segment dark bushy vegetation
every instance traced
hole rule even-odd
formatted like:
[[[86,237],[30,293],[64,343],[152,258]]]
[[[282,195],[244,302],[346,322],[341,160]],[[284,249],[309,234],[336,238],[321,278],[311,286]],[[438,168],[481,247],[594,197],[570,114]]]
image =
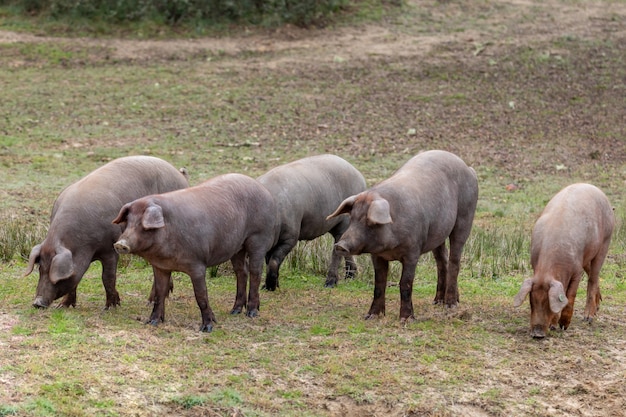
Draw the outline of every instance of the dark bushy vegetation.
[[[273,25],[288,23],[300,26],[306,26],[323,23],[348,5],[349,0],[0,0],[0,4],[11,5],[29,14],[46,15],[58,19],[80,19],[97,20],[116,24],[149,20],[159,21],[172,25],[197,22],[216,23],[228,22]]]

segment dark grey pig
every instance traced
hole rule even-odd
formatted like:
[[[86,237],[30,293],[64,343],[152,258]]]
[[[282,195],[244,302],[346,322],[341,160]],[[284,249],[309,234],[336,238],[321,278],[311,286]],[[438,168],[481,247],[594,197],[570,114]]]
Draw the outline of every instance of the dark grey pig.
[[[350,213],[350,225],[334,248],[340,255],[370,253],[375,271],[375,284],[374,297],[366,319],[385,313],[385,294],[389,261],[398,260],[403,264],[400,282],[401,299],[400,316],[401,321],[414,317],[412,301],[412,291],[416,265],[421,254],[432,251],[436,261],[438,280],[434,303],[444,303],[449,307],[455,307],[459,300],[457,280],[462,249],[470,233],[478,197],[478,187],[476,173],[454,154],[438,150],[422,152],[411,159],[392,176],[362,193],[346,198],[329,218],[345,213]],[[445,240],[449,239],[449,256]]]
[[[126,225],[124,232],[114,246],[119,254],[131,253],[141,256],[153,266],[155,281],[155,297],[153,310],[148,323],[155,325],[164,320],[164,301],[168,294],[171,271],[182,271],[190,276],[202,318],[201,331],[211,332],[216,319],[209,305],[205,277],[207,267],[220,264],[230,259],[237,278],[237,290],[235,302],[231,314],[239,314],[245,307],[249,317],[257,316],[260,304],[259,289],[265,255],[274,244],[277,233],[277,209],[272,195],[257,181],[242,174],[227,174],[214,178],[194,187],[168,193],[143,197],[123,206],[113,223]],[[249,273],[250,285],[248,299],[246,304],[246,290]]]
[[[576,294],[584,270],[588,277],[586,307],[584,313],[584,320],[591,322],[597,312],[601,298],[599,287],[599,273],[608,252],[615,221],[613,210],[605,194],[594,185],[579,183],[566,187],[554,196],[546,206],[534,226],[531,238],[531,264],[534,272],[533,277],[525,280],[514,300],[515,307],[522,304],[528,294],[531,308],[530,322],[531,336],[535,338],[544,338],[549,327],[555,330],[557,322],[562,330],[567,329],[571,321]]]
[[[267,268],[265,288],[274,291],[279,285],[279,269],[284,259],[300,240],[312,240],[326,233],[331,233],[336,243],[349,225],[349,216],[340,216],[326,220],[326,215],[337,207],[345,198],[365,190],[366,184],[363,175],[347,161],[335,155],[320,155],[302,159],[274,168],[258,178],[274,197],[280,213],[280,234],[277,243],[266,256]],[[342,258],[337,252],[333,251],[325,285],[329,287],[336,285],[338,280],[338,268]],[[356,271],[356,265],[351,255],[345,255],[346,277],[352,277]]]
[[[55,299],[65,296],[58,306],[67,307],[76,305],[76,288],[91,262],[98,260],[102,265],[102,280],[106,294],[106,308],[120,304],[120,298],[116,288],[116,272],[118,256],[113,246],[122,232],[122,228],[110,222],[124,204],[145,195],[169,191],[187,187],[188,183],[186,176],[164,160],[148,156],[130,156],[113,160],[63,190],[54,203],[48,233],[43,242],[37,245],[31,250],[28,267],[25,276],[32,272],[35,264],[39,265],[39,279],[34,306],[42,308],[48,307]]]

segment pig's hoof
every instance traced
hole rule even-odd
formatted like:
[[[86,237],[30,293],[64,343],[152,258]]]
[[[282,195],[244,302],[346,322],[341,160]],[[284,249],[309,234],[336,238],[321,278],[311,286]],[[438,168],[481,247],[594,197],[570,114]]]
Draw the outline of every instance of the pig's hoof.
[[[407,317],[401,317],[400,320],[400,324],[405,325],[412,322],[416,321],[416,320],[414,316],[415,315],[411,315]]]
[[[257,309],[253,309],[246,312],[247,317],[249,317],[254,318],[259,316],[259,310]]]
[[[356,275],[357,270],[348,270],[345,274],[345,275],[344,279],[347,280],[354,279]]]
[[[159,322],[159,320],[155,319],[150,319],[145,323],[151,325],[155,327],[158,326]]]
[[[585,317],[584,316],[583,321],[589,323],[587,324],[592,324],[592,323],[594,319],[593,317],[587,316],[589,317]]]
[[[365,315],[364,319],[366,320],[370,320],[378,318],[381,314],[379,313],[369,313]]]
[[[333,281],[326,281],[324,285],[325,288],[333,288],[337,286],[337,281],[335,280]]]
[[[212,332],[213,328],[213,324],[211,323],[207,324],[203,324],[200,328],[200,331],[203,332],[209,333]]]
[[[237,315],[241,313],[242,311],[242,307],[235,307],[231,310],[230,314],[233,315]]]
[[[278,286],[274,286],[265,284],[261,288],[262,290],[271,291],[275,291],[277,287]]]

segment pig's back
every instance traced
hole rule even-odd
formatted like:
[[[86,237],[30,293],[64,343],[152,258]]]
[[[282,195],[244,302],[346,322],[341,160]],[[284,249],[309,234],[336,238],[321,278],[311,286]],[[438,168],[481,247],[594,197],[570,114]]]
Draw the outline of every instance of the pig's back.
[[[55,202],[53,210],[53,218],[59,210],[70,212],[70,215],[75,216],[81,213],[90,217],[107,216],[107,221],[112,213],[114,218],[121,206],[143,196],[176,190],[188,186],[185,176],[170,164],[158,158],[147,156],[130,156],[117,159],[93,171],[89,174],[63,190]]]
[[[392,194],[391,198],[403,201],[405,205],[419,205],[427,213],[435,214],[448,212],[450,217],[455,216],[459,210],[474,211],[478,194],[478,184],[476,175],[473,169],[467,166],[464,161],[457,156],[447,151],[433,150],[420,153],[409,160],[390,177],[372,188],[384,196]]]
[[[283,233],[296,233],[300,239],[313,239],[330,230],[328,224],[336,224],[339,220],[326,220],[326,216],[330,213],[346,198],[364,191],[366,187],[365,179],[361,173],[347,161],[335,155],[326,154],[301,159],[296,161],[276,167],[259,177],[258,181],[264,185],[270,192],[278,205]]]
[[[608,199],[603,192],[593,185],[581,183],[566,187],[554,196],[546,206],[534,226],[531,239],[531,261],[533,265],[538,264],[540,256],[550,259],[560,259],[562,264],[566,260],[577,264],[583,261],[584,254],[595,253],[611,236],[614,226],[614,214]]]

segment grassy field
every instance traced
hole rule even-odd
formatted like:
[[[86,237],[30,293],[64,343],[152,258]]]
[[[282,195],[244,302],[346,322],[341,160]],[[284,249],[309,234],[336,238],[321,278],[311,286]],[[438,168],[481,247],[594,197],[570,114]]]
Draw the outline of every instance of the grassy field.
[[[247,32],[228,38],[157,40],[64,38],[3,31],[17,26],[0,16],[0,192],[0,415],[37,416],[454,416],[607,416],[626,415],[626,280],[624,187],[626,171],[626,5],[618,1],[432,1],[405,1],[404,12],[373,24],[312,30],[286,28],[270,32]],[[299,245],[283,264],[280,290],[261,294],[261,317],[254,319],[229,315],[236,291],[231,265],[222,265],[207,277],[209,299],[219,322],[211,334],[199,333],[200,317],[188,276],[177,273],[174,292],[166,304],[166,322],[155,328],[144,324],[152,308],[145,303],[151,286],[151,268],[139,258],[123,256],[117,277],[122,306],[105,311],[99,264],[94,263],[79,285],[76,309],[32,309],[38,274],[22,277],[30,248],[44,238],[54,197],[67,185],[115,157],[148,153],[189,169],[192,185],[220,173],[237,172],[258,176],[273,166],[313,154],[335,152],[361,169],[370,185],[387,177],[414,154],[427,149],[445,149],[456,153],[478,172],[480,195],[473,231],[465,249],[459,281],[461,305],[451,312],[432,304],[436,282],[434,259],[426,253],[418,265],[413,297],[417,319],[402,326],[399,321],[399,265],[393,265],[385,318],[363,321],[373,295],[373,273],[368,256],[358,257],[359,275],[331,290],[323,287],[332,241],[326,237]],[[529,305],[511,307],[522,280],[531,275],[528,252],[532,225],[546,203],[563,185],[589,181],[603,189],[614,206],[618,221],[609,255],[602,272],[600,314],[591,326],[582,321],[586,283],[581,284],[571,327],[540,341],[529,338]]]

